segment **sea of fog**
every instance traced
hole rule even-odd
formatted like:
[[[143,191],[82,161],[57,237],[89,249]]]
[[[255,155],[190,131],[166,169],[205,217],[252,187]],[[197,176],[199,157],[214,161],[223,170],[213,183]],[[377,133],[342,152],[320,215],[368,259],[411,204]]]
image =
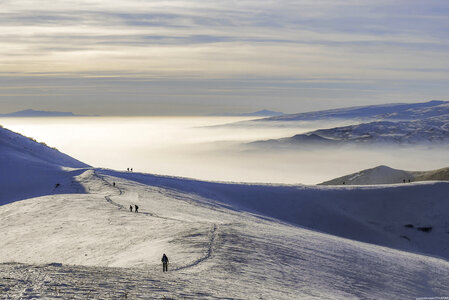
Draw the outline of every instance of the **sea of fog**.
[[[385,149],[379,147],[361,150],[347,149],[270,150],[264,149],[257,151],[251,150],[242,145],[252,141],[286,137],[320,128],[325,128],[342,124],[319,122],[296,123],[288,125],[270,124],[270,126],[220,126],[227,124],[251,119],[239,117],[67,117],[63,118],[2,118],[0,124],[9,129],[42,142],[92,166],[123,170],[133,168],[134,172],[139,172],[195,178],[204,180],[221,181],[273,183],[295,183],[314,184],[364,169],[382,165],[408,170],[429,170],[448,166],[447,149],[430,149],[426,147]]]

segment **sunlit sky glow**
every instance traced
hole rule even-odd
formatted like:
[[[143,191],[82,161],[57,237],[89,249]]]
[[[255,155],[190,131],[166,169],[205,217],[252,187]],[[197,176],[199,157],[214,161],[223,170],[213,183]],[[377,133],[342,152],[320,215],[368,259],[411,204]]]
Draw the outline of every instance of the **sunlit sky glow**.
[[[172,115],[251,111],[264,108],[291,113],[326,108],[393,102],[419,102],[434,99],[448,100],[449,82],[449,2],[445,0],[369,0],[221,1],[149,1],[127,0],[98,1],[92,0],[76,1],[0,0],[0,114],[28,108],[67,111],[84,114],[121,115]]]

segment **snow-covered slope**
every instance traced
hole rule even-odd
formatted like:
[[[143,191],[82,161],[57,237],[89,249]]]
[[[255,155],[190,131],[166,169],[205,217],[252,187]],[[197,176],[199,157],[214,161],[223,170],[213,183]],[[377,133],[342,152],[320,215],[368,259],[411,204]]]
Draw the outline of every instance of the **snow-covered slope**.
[[[84,171],[77,168],[87,168],[88,166],[56,150],[1,127],[0,129],[0,205],[28,198],[55,193],[81,192],[85,190],[72,178]]]
[[[448,254],[445,228],[447,217],[440,212],[447,211],[449,185],[442,183],[386,187],[352,188],[226,184],[103,170],[89,170],[76,178],[91,194],[51,195],[0,206],[2,245],[0,249],[0,270],[6,277],[0,278],[0,286],[5,294],[14,298],[52,297],[97,298],[115,298],[126,297],[134,299],[163,298],[217,298],[314,299],[357,298],[369,299],[408,298],[446,295],[449,291],[449,264],[446,260],[392,249],[338,237],[299,226],[305,222],[312,228],[329,231],[333,228],[348,237],[370,239],[375,242],[413,251],[438,250],[442,254]],[[162,273],[160,261],[163,252],[170,258],[169,273]],[[138,204],[140,213],[129,212],[128,206]],[[434,227],[429,233],[416,228],[430,225]]]
[[[440,180],[449,181],[449,168],[445,168],[429,171],[407,171],[394,169],[386,166],[379,166],[377,167],[364,170],[337,178],[321,183],[321,185],[339,185],[343,184],[350,185],[362,185],[385,184],[405,183],[417,181],[421,181]]]
[[[449,167],[445,168],[442,168],[437,170],[427,171],[416,171],[412,172],[413,176],[414,177],[416,181],[437,180],[444,180],[449,181]]]
[[[401,184],[395,185],[359,187],[337,186],[339,187],[254,185],[250,184],[227,184],[157,176],[146,174],[123,173],[104,170],[103,173],[136,181],[147,185],[173,189],[184,194],[193,194],[223,207],[251,212],[263,216],[347,238],[402,249],[415,250],[449,258],[449,242],[447,238],[447,232],[449,228],[446,222],[447,215],[439,213],[449,207],[449,183],[435,182],[424,184],[416,183],[404,186],[401,179]],[[430,239],[421,240],[421,238],[408,240],[401,236],[415,233],[408,230],[403,226],[410,223],[414,224],[418,227],[423,226],[433,226],[434,232]],[[390,206],[391,210],[383,211]]]
[[[437,101],[432,101],[421,103],[411,103],[387,104],[367,106],[336,109],[311,112],[295,114],[289,114],[262,119],[257,121],[261,122],[270,121],[302,121],[309,120],[332,119],[350,119],[393,120],[414,120],[424,118],[428,118],[445,114],[449,114],[449,101]]]

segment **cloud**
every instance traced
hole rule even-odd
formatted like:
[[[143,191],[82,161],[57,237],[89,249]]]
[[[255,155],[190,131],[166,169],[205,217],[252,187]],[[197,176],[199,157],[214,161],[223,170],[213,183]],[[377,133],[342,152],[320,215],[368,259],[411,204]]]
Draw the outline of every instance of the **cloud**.
[[[316,98],[325,101],[326,97],[331,100],[333,95],[325,85],[329,79],[352,80],[354,96],[366,97],[365,89],[358,86],[358,81],[374,82],[408,80],[412,83],[421,80],[422,94],[428,90],[425,85],[433,80],[449,80],[447,70],[449,66],[449,3],[443,0],[421,1],[415,0],[381,1],[340,0],[302,1],[159,1],[115,0],[106,2],[97,0],[59,1],[3,1],[0,16],[0,70],[4,79],[16,73],[21,78],[28,76],[47,78],[66,76],[71,78],[98,77],[132,78],[138,82],[142,79],[158,79],[178,85],[180,80],[197,80],[202,83],[206,78],[213,85],[213,80],[234,81],[252,79],[260,82],[290,80],[301,82],[306,79],[321,80],[321,96],[304,91],[304,85],[298,84],[293,90]],[[240,96],[239,100],[251,105],[259,95],[254,91]],[[372,85],[369,90],[379,90],[379,96],[391,95],[385,87]],[[283,99],[293,107],[297,107],[291,100],[293,93]],[[209,98],[214,100],[216,91],[210,91]],[[130,91],[132,86],[123,85],[123,89]],[[443,93],[443,88],[439,87],[438,95]],[[410,95],[405,89],[403,95]]]

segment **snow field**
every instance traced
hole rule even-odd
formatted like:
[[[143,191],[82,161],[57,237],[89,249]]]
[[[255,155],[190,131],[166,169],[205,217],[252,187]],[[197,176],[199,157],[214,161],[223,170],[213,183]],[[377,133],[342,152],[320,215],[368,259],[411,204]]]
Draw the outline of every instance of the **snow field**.
[[[0,210],[2,241],[0,270],[3,277],[0,281],[2,297],[31,299],[35,298],[116,299],[127,297],[133,299],[166,298],[183,299],[213,298],[252,299],[334,299],[351,298],[374,299],[408,299],[420,296],[440,296],[448,293],[449,264],[444,260],[345,239],[280,222],[231,205],[200,196],[195,185],[187,185],[180,179],[155,177],[150,175],[126,173],[121,177],[147,178],[159,183],[151,185],[108,175],[106,170],[89,170],[76,179],[90,194],[53,195],[26,200],[2,206]],[[223,200],[225,187],[217,188],[221,184],[207,183],[217,186],[206,193]],[[162,273],[160,259],[164,252],[170,258],[169,273]],[[139,214],[128,211],[129,204],[140,205]],[[251,199],[251,186],[245,185],[246,199]],[[206,194],[205,186],[201,186],[201,190]],[[182,186],[191,192],[181,191]]]
[[[272,220],[279,221],[351,239],[414,252],[424,253],[449,258],[449,221],[449,182],[419,182],[408,184],[365,186],[322,186],[235,184],[200,181],[182,178],[158,176],[147,174],[119,172],[110,170],[99,170],[98,173],[124,178],[154,187],[166,189],[171,196],[180,199],[195,199],[204,205],[231,209],[233,211],[242,211]],[[417,228],[432,227],[431,232],[423,232]],[[204,212],[198,211],[200,217],[204,218]],[[413,228],[405,226],[413,224]],[[174,205],[180,205],[178,200]],[[173,209],[170,211],[183,211]]]

